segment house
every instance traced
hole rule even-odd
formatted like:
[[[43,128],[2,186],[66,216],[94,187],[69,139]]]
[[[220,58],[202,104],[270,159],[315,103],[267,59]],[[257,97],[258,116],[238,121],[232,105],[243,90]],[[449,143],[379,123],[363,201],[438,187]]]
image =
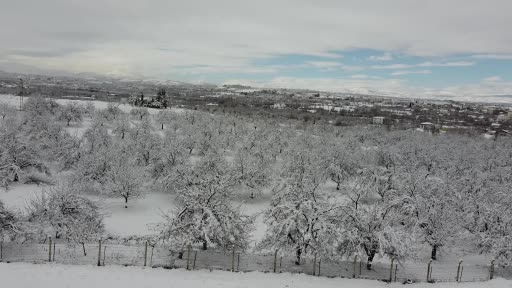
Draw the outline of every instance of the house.
[[[436,127],[435,128],[435,124],[430,122],[423,122],[421,123],[420,124],[420,129],[422,129],[424,131],[430,132],[434,132]]]
[[[381,116],[374,116],[373,119],[372,123],[375,124],[379,125],[383,125],[384,124],[384,120],[385,118]]]
[[[508,120],[509,116],[508,118],[508,114],[499,114],[496,119],[498,122],[502,122]]]

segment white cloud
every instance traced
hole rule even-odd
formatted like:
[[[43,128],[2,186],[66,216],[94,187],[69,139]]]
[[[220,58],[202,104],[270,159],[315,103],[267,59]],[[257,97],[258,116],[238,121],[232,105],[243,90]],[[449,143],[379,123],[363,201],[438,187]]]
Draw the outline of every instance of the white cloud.
[[[404,64],[392,64],[388,65],[376,65],[370,67],[373,69],[406,69],[414,67],[414,65]]]
[[[430,70],[404,70],[400,71],[396,71],[391,73],[390,75],[395,76],[403,75],[416,74],[430,74],[433,72]]]
[[[364,70],[364,67],[360,66],[352,65],[344,65],[343,63],[331,61],[309,61],[304,64],[307,66],[309,66],[320,69],[324,71],[332,71],[337,69],[345,71],[359,71]]]
[[[472,66],[476,63],[467,61],[449,62],[431,62],[427,61],[422,63],[416,64],[400,64],[378,65],[374,65],[370,67],[373,69],[395,69],[393,70],[402,69],[408,69],[416,67],[463,67]]]
[[[472,62],[466,61],[459,61],[457,62],[446,62],[442,63],[424,62],[417,65],[415,66],[419,67],[463,67],[472,66],[476,63]]]
[[[393,60],[393,57],[391,53],[387,52],[382,55],[376,56],[378,55],[374,55],[367,58],[370,61],[389,61]]]
[[[504,60],[512,60],[512,54],[480,54],[476,55],[472,55],[471,57],[477,59],[485,59]]]
[[[501,76],[492,76],[490,77],[484,78],[483,81],[486,82],[498,82],[503,80]]]

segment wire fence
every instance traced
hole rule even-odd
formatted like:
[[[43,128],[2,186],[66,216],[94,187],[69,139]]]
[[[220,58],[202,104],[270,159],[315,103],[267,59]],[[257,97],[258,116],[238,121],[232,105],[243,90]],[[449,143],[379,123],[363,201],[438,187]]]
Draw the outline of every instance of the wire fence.
[[[290,255],[281,255],[277,253],[247,253],[235,251],[213,250],[200,250],[188,249],[184,251],[173,251],[167,247],[145,244],[134,244],[92,243],[73,245],[66,243],[54,243],[50,240],[43,244],[31,243],[16,243],[12,242],[0,243],[0,262],[23,262],[40,263],[53,262],[62,264],[81,265],[95,265],[102,266],[109,265],[142,266],[171,268],[221,270],[247,272],[255,271],[275,273],[289,272],[328,277],[358,278],[402,282],[470,282],[485,281],[495,277],[512,278],[512,269],[497,265],[493,262],[476,264],[459,261],[439,263],[433,260],[428,263],[391,261],[391,263],[372,262],[371,270],[367,269],[363,258],[357,256],[352,260],[341,260],[337,261],[324,259],[315,256],[303,258],[300,264],[296,264],[296,258]]]

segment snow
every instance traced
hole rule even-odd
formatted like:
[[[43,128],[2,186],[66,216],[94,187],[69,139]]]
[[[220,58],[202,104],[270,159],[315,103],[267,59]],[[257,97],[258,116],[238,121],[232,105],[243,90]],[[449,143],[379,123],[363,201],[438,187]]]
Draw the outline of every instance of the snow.
[[[0,263],[0,276],[2,287],[38,287],[43,288],[50,287],[54,288],[67,287],[79,288],[102,287],[121,287],[125,288],[156,287],[185,287],[189,288],[208,287],[241,288],[264,287],[268,288],[289,287],[299,288],[306,287],[320,287],[327,288],[331,287],[376,288],[384,287],[391,288],[404,286],[399,283],[388,283],[371,280],[319,277],[286,273],[279,274],[255,272],[245,273],[235,273],[224,271],[188,271],[181,269],[167,270],[160,268],[155,268],[109,266],[101,267],[85,265],[81,266],[70,266],[54,264],[46,264]],[[480,287],[495,288],[512,287],[512,281],[499,278],[486,282],[450,283],[441,283],[431,284],[427,283],[411,284],[410,288],[443,288],[447,287],[474,288]]]

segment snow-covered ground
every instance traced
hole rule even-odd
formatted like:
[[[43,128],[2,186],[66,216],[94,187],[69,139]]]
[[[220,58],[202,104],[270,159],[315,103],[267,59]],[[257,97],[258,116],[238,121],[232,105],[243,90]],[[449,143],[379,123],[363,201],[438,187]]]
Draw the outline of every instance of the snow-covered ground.
[[[256,272],[246,273],[236,273],[221,271],[188,271],[180,269],[171,270],[135,267],[108,266],[104,267],[88,266],[71,266],[52,264],[32,264],[14,263],[8,264],[0,263],[0,282],[3,287],[36,287],[45,288],[74,287],[72,288],[109,287],[137,288],[146,287],[185,287],[189,288],[208,287],[239,288],[264,287],[268,288],[287,287],[299,288],[304,287],[320,287],[324,288],[335,287],[371,288],[388,287],[404,287],[399,283],[387,284],[379,281],[355,279],[317,277],[300,274],[285,273],[277,274]],[[501,288],[512,287],[512,280],[495,279],[487,282],[459,283],[440,283],[432,284],[426,283],[412,284],[408,287],[417,288],[427,287],[432,288],[445,288],[449,287],[472,288],[482,287],[489,288]]]

